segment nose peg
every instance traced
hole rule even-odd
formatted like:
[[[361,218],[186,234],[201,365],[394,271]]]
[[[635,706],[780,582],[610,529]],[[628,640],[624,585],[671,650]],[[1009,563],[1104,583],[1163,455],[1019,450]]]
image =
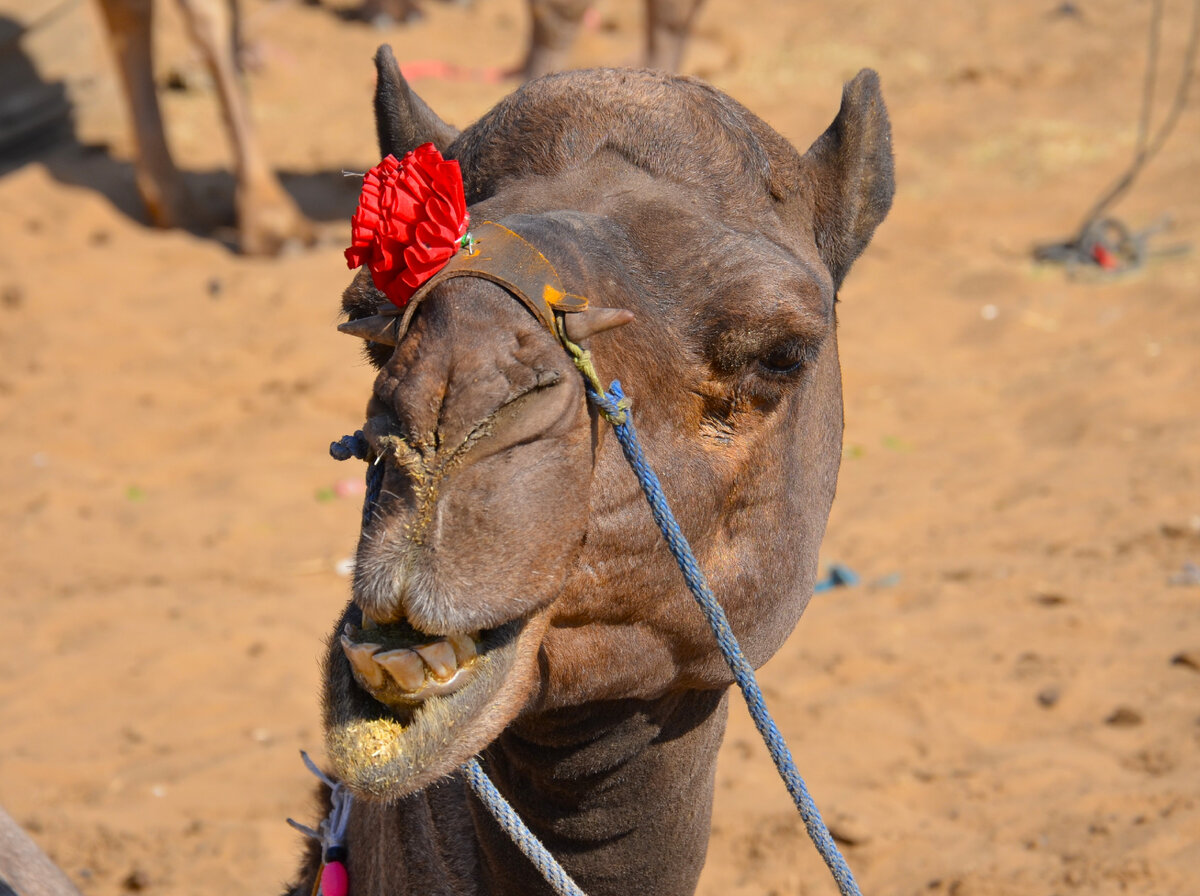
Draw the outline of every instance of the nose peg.
[[[373,315],[366,317],[344,322],[337,327],[340,332],[382,345],[393,346],[398,345],[397,324],[400,318],[394,315]]]
[[[591,336],[608,331],[632,322],[634,314],[627,309],[591,307],[583,311],[563,315],[563,325],[567,338],[576,343]]]

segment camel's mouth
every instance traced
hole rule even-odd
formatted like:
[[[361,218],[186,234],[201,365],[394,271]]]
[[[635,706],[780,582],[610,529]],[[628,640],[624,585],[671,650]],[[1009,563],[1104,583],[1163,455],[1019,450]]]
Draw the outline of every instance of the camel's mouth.
[[[536,657],[548,614],[541,611],[472,634],[433,636],[419,631],[406,621],[377,624],[352,621],[357,613],[353,609],[341,628],[334,651],[327,705],[327,749],[336,774],[360,795],[391,802],[448,775],[489,744],[523,708],[537,677]]]
[[[463,688],[472,680],[479,665],[480,655],[503,646],[512,624],[471,633],[442,636],[429,635],[415,628],[406,620],[383,624],[377,623],[364,613],[360,624],[345,622],[339,641],[357,684],[377,700],[403,715],[429,698],[448,696]]]

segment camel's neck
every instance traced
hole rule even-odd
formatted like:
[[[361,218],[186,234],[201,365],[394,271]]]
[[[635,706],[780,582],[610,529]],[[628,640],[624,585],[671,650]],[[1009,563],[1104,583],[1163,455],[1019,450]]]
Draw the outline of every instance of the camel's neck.
[[[621,701],[583,710],[558,712],[507,732],[485,755],[493,779],[535,833],[589,896],[628,894],[693,894],[708,844],[716,757],[725,727],[727,703],[722,692],[690,692],[655,702]],[[540,893],[537,873],[497,829],[498,836],[483,836],[485,862],[508,883],[497,892]],[[481,834],[495,824],[479,819]]]
[[[723,692],[693,692],[653,702],[625,701],[548,714],[515,725],[484,753],[483,767],[530,828],[589,896],[625,896],[632,892],[665,896],[690,896],[694,891],[708,844],[716,757],[725,726],[726,700]],[[553,892],[458,778],[390,807],[356,807],[350,835],[361,843],[380,844],[377,855],[365,856],[351,844],[351,896],[445,893],[536,896]]]

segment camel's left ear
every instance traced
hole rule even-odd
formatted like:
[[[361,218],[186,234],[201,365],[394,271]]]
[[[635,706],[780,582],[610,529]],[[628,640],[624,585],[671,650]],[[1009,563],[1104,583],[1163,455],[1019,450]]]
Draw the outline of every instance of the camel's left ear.
[[[379,47],[375,56],[377,80],[374,102],[376,123],[381,155],[391,154],[399,158],[418,146],[431,142],[443,153],[458,134],[458,130],[440,119],[411,88],[402,74],[390,46],[385,44]]]
[[[822,259],[832,275],[835,289],[839,288],[846,274],[890,209],[895,188],[890,124],[875,71],[864,69],[844,89],[840,111],[825,133],[815,141],[803,158],[817,246]]]

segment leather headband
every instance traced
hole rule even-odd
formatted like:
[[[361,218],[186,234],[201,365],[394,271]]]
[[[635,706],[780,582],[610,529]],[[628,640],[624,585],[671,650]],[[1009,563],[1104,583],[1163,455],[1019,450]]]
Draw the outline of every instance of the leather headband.
[[[588,310],[588,300],[582,296],[566,292],[557,271],[540,251],[517,233],[495,222],[486,221],[470,230],[474,241],[469,247],[456,253],[441,270],[415,292],[402,311],[391,306],[379,309],[381,314],[403,314],[396,327],[396,342],[403,337],[419,304],[432,290],[445,281],[459,277],[477,277],[497,283],[518,298],[555,337],[560,338],[554,319],[554,312],[571,313]]]

